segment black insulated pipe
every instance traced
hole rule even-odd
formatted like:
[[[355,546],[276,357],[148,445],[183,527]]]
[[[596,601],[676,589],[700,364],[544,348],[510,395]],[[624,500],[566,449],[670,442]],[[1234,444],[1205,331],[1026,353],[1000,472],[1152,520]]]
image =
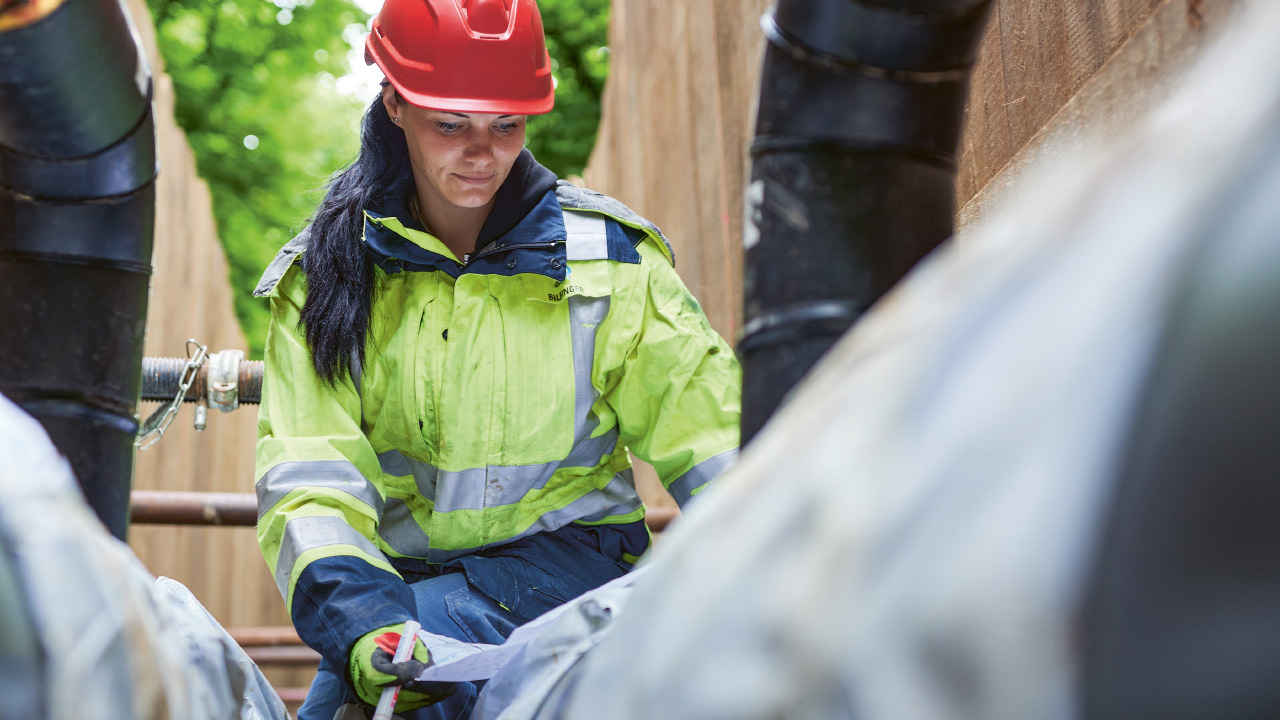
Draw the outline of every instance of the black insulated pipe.
[[[150,72],[128,16],[118,0],[66,0],[48,15],[27,23],[0,22],[0,81],[0,339],[0,390],[43,424],[57,447],[70,461],[89,504],[116,537],[126,538],[137,420],[136,416],[154,229],[155,138],[152,121]],[[0,11],[0,21],[23,10],[24,2],[9,2]]]
[[[968,85],[992,0],[781,0],[761,21],[768,43],[763,67],[744,227],[744,332],[738,347],[743,366],[742,443],[750,441],[803,376],[866,309],[953,231],[956,164]]]

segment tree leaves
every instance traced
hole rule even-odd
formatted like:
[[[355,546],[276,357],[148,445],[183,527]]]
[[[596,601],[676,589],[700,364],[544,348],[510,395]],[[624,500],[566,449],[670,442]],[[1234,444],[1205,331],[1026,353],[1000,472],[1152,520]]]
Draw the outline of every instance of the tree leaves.
[[[600,101],[608,71],[608,53],[607,40],[610,0],[538,0],[557,84],[555,109],[547,115],[530,117],[528,125],[528,146],[541,163],[562,177],[581,174],[593,147],[600,118]]]

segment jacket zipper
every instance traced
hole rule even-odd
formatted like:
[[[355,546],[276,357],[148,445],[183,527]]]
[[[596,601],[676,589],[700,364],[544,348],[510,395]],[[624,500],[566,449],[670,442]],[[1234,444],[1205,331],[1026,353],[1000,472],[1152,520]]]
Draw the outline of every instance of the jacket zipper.
[[[553,241],[549,242],[519,243],[501,246],[488,246],[484,249],[470,255],[468,261],[462,265],[464,267],[468,266],[481,258],[505,251],[521,249],[547,249],[554,248],[557,242]]]

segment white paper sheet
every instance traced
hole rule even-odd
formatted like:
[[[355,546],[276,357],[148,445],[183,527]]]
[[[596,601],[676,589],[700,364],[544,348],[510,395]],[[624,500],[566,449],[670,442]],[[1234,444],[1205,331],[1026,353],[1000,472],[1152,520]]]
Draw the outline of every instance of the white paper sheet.
[[[489,679],[526,645],[536,639],[545,625],[594,593],[628,586],[647,569],[641,568],[608,583],[542,615],[516,629],[504,644],[496,645],[467,643],[443,636],[419,631],[419,637],[430,651],[435,663],[421,674],[416,680],[436,682],[458,682],[484,680]]]

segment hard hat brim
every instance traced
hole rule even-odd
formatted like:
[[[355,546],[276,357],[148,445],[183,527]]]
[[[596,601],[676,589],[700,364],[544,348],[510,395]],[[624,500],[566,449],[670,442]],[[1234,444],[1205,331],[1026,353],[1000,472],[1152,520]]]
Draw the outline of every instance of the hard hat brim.
[[[499,101],[495,100],[475,98],[441,97],[413,91],[401,86],[393,77],[387,77],[389,82],[406,102],[417,107],[450,112],[522,115],[538,115],[550,112],[554,106],[554,91],[545,97],[524,101],[503,100]]]

